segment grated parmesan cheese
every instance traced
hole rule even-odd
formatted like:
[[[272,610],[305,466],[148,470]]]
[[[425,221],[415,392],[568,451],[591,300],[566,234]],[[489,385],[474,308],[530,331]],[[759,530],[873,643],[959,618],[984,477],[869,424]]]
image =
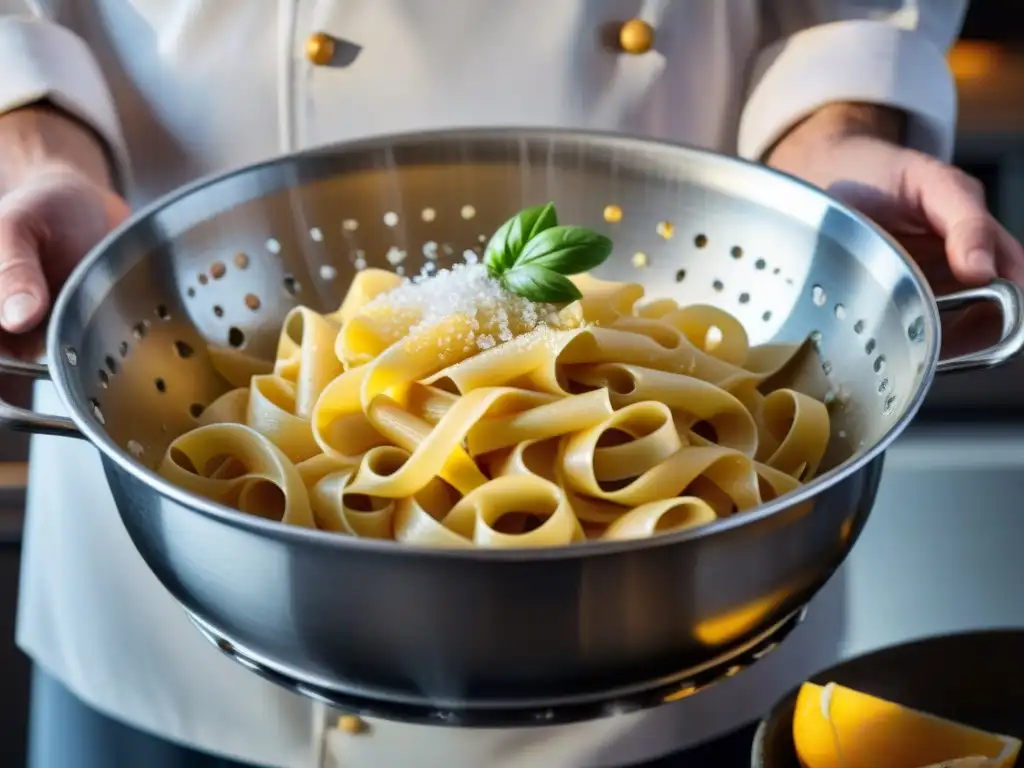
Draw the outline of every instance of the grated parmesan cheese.
[[[430,260],[418,275],[404,279],[400,285],[368,302],[363,311],[368,313],[385,308],[396,316],[417,316],[419,321],[408,330],[411,336],[453,317],[469,317],[470,337],[448,338],[441,340],[448,346],[463,345],[465,351],[486,350],[542,328],[560,329],[563,324],[554,305],[534,302],[506,290],[499,281],[491,277],[475,252],[466,250],[463,263],[456,263],[449,269],[440,269]]]

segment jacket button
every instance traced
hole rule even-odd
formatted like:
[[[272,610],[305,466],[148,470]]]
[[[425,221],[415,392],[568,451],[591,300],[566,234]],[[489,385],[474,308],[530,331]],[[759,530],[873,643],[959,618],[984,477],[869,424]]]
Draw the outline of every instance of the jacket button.
[[[640,19],[631,19],[622,25],[619,35],[619,43],[623,51],[632,55],[644,54],[652,49],[654,40],[654,30],[651,25]]]
[[[309,36],[306,42],[306,56],[309,61],[315,65],[320,66],[325,66],[331,63],[335,54],[335,40],[329,35],[322,32],[318,32]]]

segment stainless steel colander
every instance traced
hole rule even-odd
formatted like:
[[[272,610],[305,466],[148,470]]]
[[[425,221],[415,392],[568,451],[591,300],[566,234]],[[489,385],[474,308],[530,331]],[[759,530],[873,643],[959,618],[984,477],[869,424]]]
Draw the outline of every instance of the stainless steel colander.
[[[1000,364],[1024,347],[1020,291],[1004,281],[935,301],[918,270],[881,231],[809,186],[751,164],[684,147],[589,133],[510,129],[439,132],[371,140],[290,156],[193,184],[140,212],[97,247],[71,277],[55,305],[48,341],[49,368],[5,361],[2,370],[53,379],[72,417],[68,421],[3,406],[0,421],[8,428],[86,438],[98,447],[121,517],[144,560],[198,623],[260,666],[311,690],[434,709],[498,711],[598,700],[614,691],[662,684],[760,636],[804,605],[843,560],[873,505],[884,450],[915,414],[935,373]],[[355,271],[366,265],[417,273],[426,250],[445,263],[477,248],[511,212],[550,199],[564,220],[608,233],[617,250],[598,275],[643,283],[652,295],[720,305],[741,319],[754,341],[814,339],[820,354],[811,373],[828,380],[834,429],[827,473],[789,497],[703,528],[641,541],[611,542],[544,551],[430,551],[294,528],[243,515],[170,486],[151,471],[170,439],[195,425],[194,416],[228,387],[210,367],[208,343],[270,359],[283,317],[298,302],[324,311],[337,307]],[[938,309],[974,301],[996,301],[1004,316],[1003,340],[990,349],[940,363]]]

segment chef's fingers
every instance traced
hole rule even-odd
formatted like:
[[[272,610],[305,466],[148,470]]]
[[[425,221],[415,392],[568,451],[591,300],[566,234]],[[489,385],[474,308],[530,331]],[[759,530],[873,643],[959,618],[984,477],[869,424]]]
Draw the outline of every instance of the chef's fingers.
[[[24,333],[38,326],[46,316],[49,307],[50,293],[40,260],[41,247],[46,238],[45,226],[32,212],[32,208],[2,204],[6,201],[0,201],[0,329],[12,334]]]

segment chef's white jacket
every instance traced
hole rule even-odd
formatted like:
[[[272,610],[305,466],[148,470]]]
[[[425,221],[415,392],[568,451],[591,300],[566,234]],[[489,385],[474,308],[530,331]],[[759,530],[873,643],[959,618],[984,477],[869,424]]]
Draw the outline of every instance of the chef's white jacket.
[[[137,205],[196,177],[313,145],[382,133],[453,126],[538,125],[615,130],[686,142],[758,159],[795,122],[829,102],[854,101],[893,105],[909,114],[908,143],[946,159],[952,151],[956,91],[943,56],[961,25],[966,1],[855,0],[104,0],[0,0],[0,113],[45,99],[89,123],[108,144],[126,194]],[[17,642],[31,657],[89,704],[128,723],[200,749],[270,766],[379,768],[391,766],[473,768],[527,765],[548,768],[623,764],[687,746],[748,722],[806,673],[834,659],[845,621],[841,590],[823,600],[794,638],[750,670],[703,694],[648,712],[582,725],[513,731],[466,731],[375,722],[360,736],[332,728],[336,715],[270,685],[223,658],[194,629],[144,565],[120,525],[94,448],[74,440],[39,436],[33,443]],[[631,55],[603,44],[603,29],[639,17],[655,28],[654,49]],[[324,32],[347,51],[341,66],[317,66],[306,57],[307,38]],[[61,411],[55,392],[40,384],[35,405],[42,411]]]

